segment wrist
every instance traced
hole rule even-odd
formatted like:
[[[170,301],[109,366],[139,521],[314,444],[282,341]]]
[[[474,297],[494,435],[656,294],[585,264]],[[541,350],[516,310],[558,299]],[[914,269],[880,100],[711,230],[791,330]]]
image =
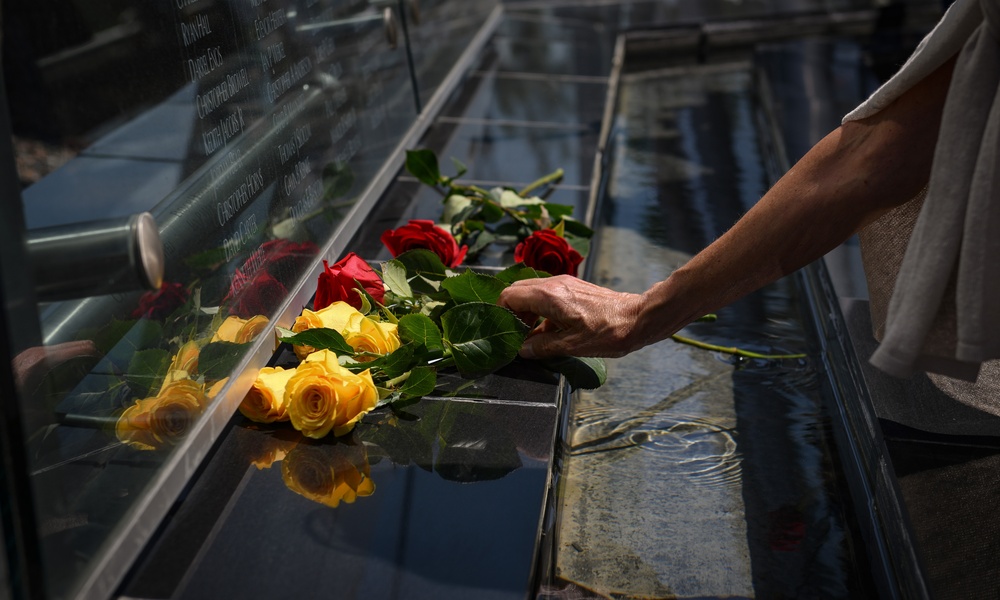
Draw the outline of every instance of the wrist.
[[[648,345],[668,338],[688,324],[701,317],[706,312],[696,301],[699,295],[689,290],[687,273],[683,267],[672,273],[668,278],[653,285],[641,295],[640,308],[636,320],[636,331],[645,338],[641,345]]]

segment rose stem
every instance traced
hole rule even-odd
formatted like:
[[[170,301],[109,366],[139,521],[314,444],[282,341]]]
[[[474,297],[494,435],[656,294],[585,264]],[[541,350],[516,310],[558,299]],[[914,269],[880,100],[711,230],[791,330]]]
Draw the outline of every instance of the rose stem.
[[[524,197],[529,193],[545,185],[560,180],[564,174],[563,168],[560,168],[555,171],[537,180],[518,192],[519,196]]]
[[[715,351],[750,358],[774,360],[785,359],[794,359],[805,358],[807,354],[794,354],[774,355],[762,354],[744,350],[734,347],[726,347],[710,344],[675,334],[670,337],[676,342],[681,343],[707,350]]]

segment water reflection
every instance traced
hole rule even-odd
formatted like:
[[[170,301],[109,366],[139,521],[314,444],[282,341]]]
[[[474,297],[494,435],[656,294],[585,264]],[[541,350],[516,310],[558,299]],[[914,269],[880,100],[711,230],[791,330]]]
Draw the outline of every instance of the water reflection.
[[[641,418],[610,407],[588,407],[577,411],[573,443],[568,449],[568,455],[576,456],[634,449],[658,453],[673,474],[688,477],[693,484],[711,486],[739,485],[742,458],[738,450],[732,429],[697,416],[665,415],[658,411],[646,411],[650,418]],[[598,433],[610,426],[614,426],[610,433]],[[596,433],[596,438],[580,440]]]

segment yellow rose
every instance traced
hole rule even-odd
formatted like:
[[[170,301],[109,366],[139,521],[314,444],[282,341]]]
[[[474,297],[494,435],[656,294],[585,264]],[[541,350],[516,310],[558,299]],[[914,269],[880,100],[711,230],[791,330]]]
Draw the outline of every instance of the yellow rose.
[[[375,487],[370,475],[370,469],[363,446],[351,446],[340,444],[333,446],[319,446],[308,444],[299,444],[289,451],[282,464],[282,478],[288,488],[308,499],[333,508],[337,507],[340,502],[352,503],[359,497],[370,496],[374,491]]]
[[[262,443],[257,447],[256,457],[251,460],[251,464],[259,470],[267,469],[271,467],[274,463],[282,461],[293,448],[302,440],[302,436],[297,432],[291,432],[287,430],[281,431],[274,431],[273,433],[262,439]],[[287,435],[289,433],[293,434],[291,436]]]
[[[116,425],[116,434],[119,441],[141,450],[156,450],[158,442],[154,438],[149,426],[150,409],[156,400],[155,396],[142,400],[138,400],[123,413],[119,418]]]
[[[196,416],[202,412],[208,401],[204,386],[190,379],[176,376],[172,378],[168,375],[168,381],[157,396],[139,400],[122,414],[116,425],[116,433],[120,441],[140,449],[148,450],[157,449],[176,444],[188,431]]]
[[[270,321],[266,316],[258,315],[247,320],[237,333],[235,343],[246,343],[251,341],[257,337],[257,335],[264,331],[268,326]]]
[[[378,400],[378,394],[368,370],[356,375],[338,364],[336,355],[328,350],[322,350],[309,355],[288,381],[285,390],[288,416],[294,428],[302,432],[305,436],[318,439],[327,435],[332,430],[337,437],[349,432],[362,416],[374,408]]]
[[[345,341],[356,351],[383,355],[391,353],[400,347],[397,325],[392,323],[377,322],[363,317],[360,321],[358,331],[349,331],[345,336]],[[366,360],[363,356],[359,360]]]
[[[222,323],[212,337],[211,342],[215,342],[224,341],[233,342],[240,329],[245,325],[246,321],[236,316],[229,316]]]
[[[297,333],[314,328],[326,328],[338,331],[355,351],[369,352],[384,355],[399,349],[400,343],[396,324],[378,322],[366,317],[359,311],[343,301],[337,301],[319,311],[303,310],[301,315],[297,317],[292,327],[292,331]],[[294,350],[300,361],[316,350],[308,346],[295,346]]]
[[[312,311],[308,309],[303,309],[302,314],[296,318],[291,328],[293,332],[298,333],[309,329],[326,328],[335,330],[342,333],[351,317],[355,314],[362,316],[360,312],[344,302],[338,301],[318,311]],[[313,347],[302,345],[295,345],[293,349],[297,357],[302,360],[317,349]]]
[[[182,345],[172,360],[169,371],[183,371],[189,373],[197,373],[199,354],[199,345],[193,340]]]
[[[175,383],[182,380],[190,380],[190,373],[184,370],[169,370],[166,375],[157,394],[157,398],[162,394],[166,388]]]
[[[220,326],[213,336],[211,342],[217,342],[222,341],[236,343],[245,343],[251,341],[269,325],[269,319],[261,315],[257,315],[246,320],[240,318],[236,316],[229,316]]]
[[[228,381],[228,376],[222,379],[217,381],[207,390],[206,395],[209,400],[213,400],[221,391]]]
[[[260,370],[254,383],[239,407],[240,412],[248,418],[256,422],[269,423],[288,420],[285,398],[285,390],[288,380],[296,373],[295,369],[284,369],[280,367],[265,367]]]

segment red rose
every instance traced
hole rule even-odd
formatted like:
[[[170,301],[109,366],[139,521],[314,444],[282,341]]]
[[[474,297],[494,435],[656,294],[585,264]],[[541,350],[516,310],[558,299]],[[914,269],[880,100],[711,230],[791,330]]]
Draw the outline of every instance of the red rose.
[[[299,243],[281,239],[275,239],[264,243],[245,264],[253,265],[258,253],[263,253],[263,261],[257,265],[263,265],[269,273],[286,287],[295,283],[318,252],[318,247],[310,241]]]
[[[514,253],[515,261],[522,262],[529,267],[554,275],[567,274],[576,276],[578,267],[583,259],[582,255],[570,246],[566,240],[551,229],[543,229],[535,232],[516,246]]]
[[[384,302],[384,288],[382,280],[366,261],[365,261],[352,252],[331,267],[324,259],[324,271],[319,274],[313,310],[317,311],[337,301],[343,301],[360,310],[362,305],[361,296],[353,290],[360,285],[376,301],[380,303]]]
[[[408,224],[393,230],[388,230],[383,233],[380,239],[394,257],[399,255],[409,250],[421,248],[429,250],[437,254],[445,265],[452,268],[458,266],[465,257],[468,247],[464,245],[460,248],[450,233],[429,220],[411,220]]]
[[[255,312],[250,311],[266,307],[276,308],[285,297],[288,287],[295,283],[318,252],[318,247],[311,242],[296,243],[283,239],[274,239],[266,242],[253,252],[234,273],[229,290],[222,302],[231,305],[233,314],[245,319],[258,314],[269,315],[270,309]],[[281,294],[272,298],[265,298],[262,294]]]
[[[132,317],[136,319],[143,318],[158,320],[165,318],[187,301],[189,294],[187,289],[180,283],[163,283],[159,290],[144,293],[139,300],[139,306],[132,312]]]
[[[230,294],[226,299],[233,301],[230,305],[230,314],[246,319],[258,315],[269,316],[285,298],[288,293],[286,287],[266,270],[260,269],[252,279],[240,288],[237,294]]]

